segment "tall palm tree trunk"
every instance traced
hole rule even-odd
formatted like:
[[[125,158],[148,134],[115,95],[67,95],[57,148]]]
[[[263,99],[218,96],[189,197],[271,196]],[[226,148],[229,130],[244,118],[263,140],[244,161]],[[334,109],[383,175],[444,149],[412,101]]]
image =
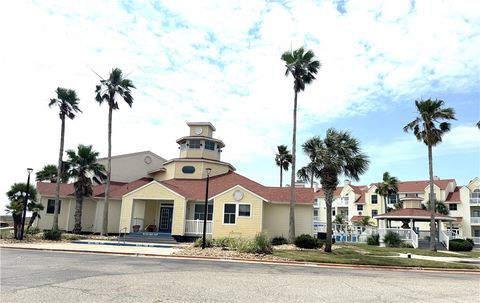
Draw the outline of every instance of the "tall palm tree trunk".
[[[312,167],[311,180],[310,179],[311,182],[310,187],[313,188],[314,176],[314,172]]]
[[[280,187],[284,186],[283,185],[283,162],[281,162],[280,165]]]
[[[431,208],[430,229],[430,248],[432,251],[436,251],[436,238],[435,217],[435,200],[433,197],[433,167],[432,150],[432,146],[428,144],[428,150],[429,172],[429,184],[430,188],[429,199]]]
[[[81,232],[82,228],[81,223],[82,215],[83,197],[82,198],[81,194],[76,194],[76,203],[74,217],[75,224],[74,226],[73,233],[78,234]]]
[[[27,231],[31,228],[34,222],[38,215],[38,212],[36,211],[35,210],[32,214],[32,215],[30,219],[27,227]]]
[[[109,191],[111,175],[111,152],[112,146],[111,142],[112,130],[112,117],[113,109],[111,105],[109,105],[109,109],[108,130],[108,149],[107,172],[106,185],[105,192],[105,196],[103,214],[102,231],[101,235],[108,235],[108,214],[109,200],[108,202],[109,195]]]
[[[388,206],[388,202],[387,198],[388,200],[388,195],[382,197],[384,197],[384,213],[388,212],[387,211]]]
[[[297,91],[294,87],[294,97],[293,120],[293,125],[292,148],[292,166],[290,192],[290,203],[289,226],[289,243],[293,243],[295,239],[295,189],[296,157],[296,141],[297,107]]]
[[[61,128],[60,145],[58,163],[57,170],[56,187],[56,191],[54,208],[54,212],[52,230],[57,230],[58,228],[59,207],[60,187],[62,171],[62,166],[63,162],[62,159],[64,146],[65,124],[65,116],[63,116],[61,120]]]
[[[326,232],[326,239],[324,251],[327,252],[331,252],[332,240],[332,208],[333,194],[333,190],[326,188],[325,191],[326,211],[327,226],[326,227],[327,231]]]

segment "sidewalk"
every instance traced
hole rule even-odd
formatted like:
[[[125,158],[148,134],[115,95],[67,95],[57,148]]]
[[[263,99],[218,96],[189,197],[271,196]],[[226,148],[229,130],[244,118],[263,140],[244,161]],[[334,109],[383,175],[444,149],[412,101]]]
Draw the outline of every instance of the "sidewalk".
[[[96,244],[90,244],[87,242],[99,242],[97,241],[81,241],[85,243],[54,242],[44,243],[26,243],[4,244],[0,244],[0,248],[28,249],[37,250],[50,250],[55,251],[78,252],[103,253],[107,253],[127,255],[150,255],[167,256],[172,254],[180,249],[174,246],[168,247],[127,246],[110,245],[106,244],[102,245]],[[111,240],[112,244],[117,242]],[[104,243],[109,241],[100,241]]]

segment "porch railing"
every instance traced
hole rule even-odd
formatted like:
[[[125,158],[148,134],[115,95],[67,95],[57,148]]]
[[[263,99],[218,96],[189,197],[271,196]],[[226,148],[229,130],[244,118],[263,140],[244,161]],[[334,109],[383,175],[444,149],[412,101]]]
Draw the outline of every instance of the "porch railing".
[[[474,244],[476,244],[480,245],[480,237],[473,237]]]
[[[443,231],[440,231],[439,234],[439,241],[445,246],[448,251],[449,249],[449,240],[450,240],[448,235]]]
[[[196,235],[202,235],[203,233],[203,228],[204,222],[205,221],[201,220],[196,219],[198,220],[185,220],[185,234]],[[212,234],[212,221],[207,221],[206,230],[206,234]]]
[[[414,248],[418,248],[418,235],[413,229],[411,233],[411,238],[412,244]]]
[[[476,197],[470,197],[470,203],[473,204],[480,204],[480,198]]]

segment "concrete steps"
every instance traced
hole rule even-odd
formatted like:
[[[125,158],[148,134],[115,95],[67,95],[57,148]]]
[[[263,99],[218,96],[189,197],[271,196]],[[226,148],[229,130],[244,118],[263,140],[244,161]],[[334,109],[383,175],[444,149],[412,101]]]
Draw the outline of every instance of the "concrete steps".
[[[430,247],[430,242],[427,240],[419,240],[418,243],[419,246],[417,247],[420,249],[429,249]],[[441,250],[445,251],[446,249],[444,245],[440,243],[439,244],[437,241],[436,246],[437,251],[441,251]]]
[[[154,232],[132,232],[134,233],[130,233],[123,236],[119,236],[117,240],[127,242],[148,243],[172,244],[176,244],[178,243],[170,234]]]

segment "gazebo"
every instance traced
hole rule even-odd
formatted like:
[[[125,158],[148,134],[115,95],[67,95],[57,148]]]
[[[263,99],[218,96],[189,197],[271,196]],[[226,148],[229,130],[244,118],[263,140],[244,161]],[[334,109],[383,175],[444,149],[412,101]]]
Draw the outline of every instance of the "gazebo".
[[[403,203],[403,208],[384,213],[373,217],[373,219],[377,220],[377,226],[379,226],[379,221],[381,220],[386,222],[384,230],[385,232],[390,229],[395,230],[392,226],[392,221],[401,221],[403,224],[400,230],[406,231],[410,234],[406,237],[411,239],[414,246],[418,246],[418,233],[415,224],[417,222],[430,222],[431,218],[431,210],[421,209],[422,198],[414,197],[407,197],[400,199]],[[438,227],[438,238],[447,248],[448,246],[449,236],[442,231],[442,222],[450,222],[450,230],[453,222],[457,220],[456,218],[441,214],[437,212],[435,214],[435,221]]]

